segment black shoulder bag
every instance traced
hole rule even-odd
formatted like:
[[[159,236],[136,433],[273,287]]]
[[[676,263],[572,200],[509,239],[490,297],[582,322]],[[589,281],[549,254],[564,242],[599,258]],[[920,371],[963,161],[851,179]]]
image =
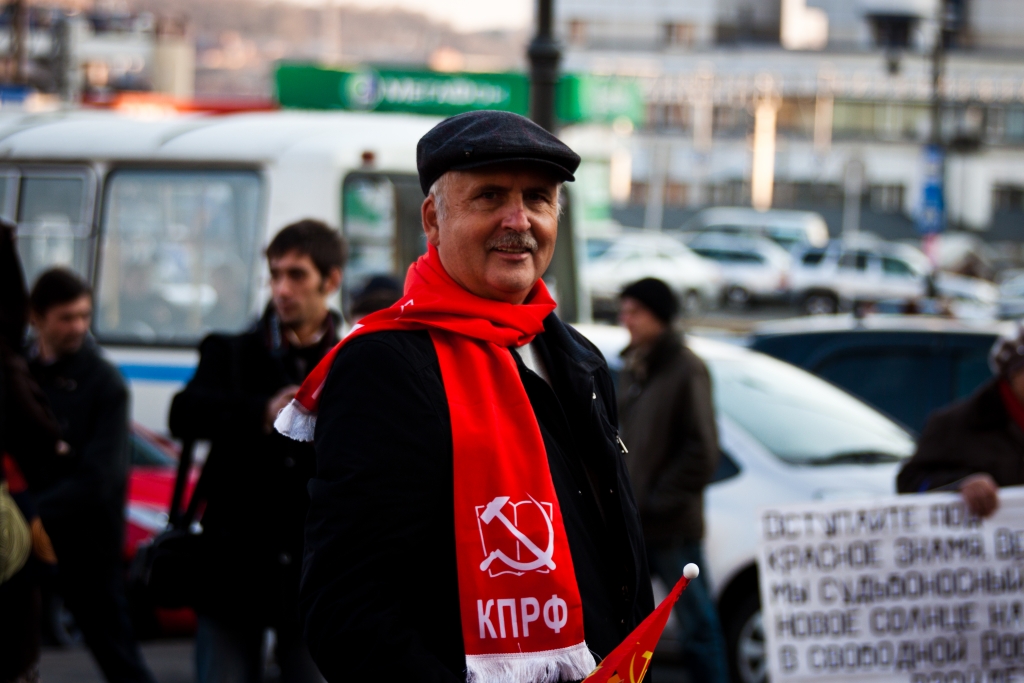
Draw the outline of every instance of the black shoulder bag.
[[[199,577],[204,560],[203,536],[192,526],[204,493],[205,467],[193,491],[186,510],[181,509],[194,459],[194,440],[183,441],[175,484],[169,509],[169,526],[148,543],[140,545],[129,571],[129,583],[132,589],[145,595],[147,601],[155,607],[170,608],[194,606],[198,589]]]

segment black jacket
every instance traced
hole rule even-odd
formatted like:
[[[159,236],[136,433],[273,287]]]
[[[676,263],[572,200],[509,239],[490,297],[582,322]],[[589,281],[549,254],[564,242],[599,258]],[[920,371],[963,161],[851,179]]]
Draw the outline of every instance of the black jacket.
[[[211,334],[200,344],[200,360],[194,376],[172,402],[169,421],[172,434],[183,439],[207,439],[212,442],[203,477],[205,508],[202,518],[203,540],[206,555],[196,607],[200,612],[228,621],[250,624],[277,625],[295,620],[302,547],[303,524],[308,506],[307,482],[315,470],[313,447],[265,430],[265,412],[268,401],[285,386],[299,384],[337,340],[333,327],[316,346],[295,350],[283,339],[274,314],[269,310],[251,331],[238,335]]]
[[[32,487],[41,488],[54,483],[46,478],[55,474],[56,445],[59,438],[59,428],[43,394],[31,374],[26,358],[24,345],[28,316],[28,295],[14,241],[14,226],[0,219],[0,454],[7,453],[13,458]],[[0,466],[0,482],[4,481],[4,471]],[[27,497],[19,497],[19,504],[27,503]]]
[[[620,376],[619,408],[623,438],[629,450],[626,459],[643,522],[645,537],[650,545],[677,542],[700,541],[704,535],[703,492],[715,472],[719,453],[710,375],[704,363],[685,345],[677,334],[669,331],[656,340],[648,350],[628,349],[624,353],[628,363]]]
[[[980,388],[969,398],[937,412],[930,417],[920,437],[915,455],[902,469],[897,478],[897,490],[902,493],[912,493],[950,487],[971,474],[989,473],[1000,487],[1024,484],[1024,433],[1008,414],[999,391],[999,378],[994,378]]]
[[[378,680],[384,670],[386,680],[464,681],[465,660],[459,609],[454,529],[451,421],[437,356],[428,332],[378,332],[353,341],[338,356],[326,383],[316,427],[317,475],[310,483],[311,506],[307,522],[301,600],[307,645],[327,680]],[[614,391],[605,361],[593,346],[551,314],[537,343],[554,388],[519,362],[520,374],[539,423],[566,529],[583,606],[585,639],[600,660],[654,608],[639,519],[618,443]]]
[[[35,358],[30,364],[31,372],[46,396],[59,425],[61,439],[71,447],[69,453],[55,457],[44,476],[45,485],[32,491],[39,516],[54,537],[88,533],[93,548],[108,560],[119,557],[124,521],[124,509],[129,460],[129,392],[117,369],[100,356],[90,337],[80,350],[51,364],[44,364]]]

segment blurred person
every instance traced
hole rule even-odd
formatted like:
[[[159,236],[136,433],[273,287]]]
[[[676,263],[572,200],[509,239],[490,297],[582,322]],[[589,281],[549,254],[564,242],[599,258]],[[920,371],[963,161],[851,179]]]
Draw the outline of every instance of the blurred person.
[[[172,401],[169,428],[178,437],[213,441],[203,474],[206,505],[202,518],[204,547],[208,550],[195,606],[200,617],[195,656],[199,683],[262,681],[264,632],[269,629],[276,631],[277,659],[285,683],[322,680],[301,639],[297,603],[303,546],[303,525],[309,503],[306,485],[315,472],[314,447],[289,440],[270,429],[274,419],[307,375],[339,338],[340,316],[328,307],[340,286],[345,258],[345,245],[339,233],[318,220],[303,220],[281,229],[266,249],[273,298],[252,330],[238,335],[212,334],[202,341],[196,375]]]
[[[917,493],[929,491],[959,491],[970,511],[985,518],[993,514],[999,507],[999,487],[1024,485],[1024,349],[1024,326],[1019,325],[1014,335],[998,339],[990,352],[989,361],[994,376],[969,397],[935,413],[929,418],[919,439],[915,454],[902,468],[897,478],[897,488],[900,493]]]
[[[367,315],[376,311],[388,308],[402,297],[402,286],[395,278],[389,275],[376,275],[371,277],[358,294],[353,297],[351,308],[351,322],[354,324]]]
[[[41,606],[39,588],[31,556],[33,549],[38,558],[52,563],[55,559],[47,536],[33,505],[24,471],[32,472],[34,483],[41,483],[37,473],[57,453],[59,428],[29,370],[24,354],[24,345],[28,316],[28,295],[14,241],[15,226],[0,220],[0,539],[0,620],[0,683],[27,683],[38,679],[38,668]]]
[[[619,413],[622,436],[629,450],[625,457],[641,517],[651,571],[671,587],[678,581],[686,564],[694,563],[703,569],[699,577],[692,581],[675,607],[684,655],[683,663],[692,681],[704,683],[728,683],[728,673],[725,643],[717,611],[709,589],[702,548],[704,531],[703,492],[716,470],[719,453],[710,375],[704,363],[690,350],[672,326],[679,309],[678,298],[664,281],[647,277],[623,288],[620,299],[620,321],[630,334],[630,344],[622,353],[625,363],[619,382]]]
[[[311,483],[301,601],[310,651],[328,680],[555,682],[581,680],[651,612],[653,600],[640,527],[615,431],[614,389],[608,368],[597,349],[554,314],[555,302],[540,278],[549,265],[556,242],[560,184],[572,178],[580,158],[556,138],[526,118],[506,112],[479,111],[448,118],[420,138],[417,156],[420,185],[427,196],[420,209],[429,250],[409,268],[404,295],[393,307],[369,315],[310,376],[274,425],[295,438],[316,441],[317,473]]]
[[[178,321],[167,301],[152,287],[152,278],[156,267],[154,263],[135,263],[123,264],[120,281],[121,283],[118,304],[118,326],[112,331],[145,340],[152,340],[161,334],[173,331]]]
[[[58,560],[58,589],[107,681],[152,683],[153,678],[145,664],[132,630],[124,587],[121,553],[125,521],[125,500],[129,461],[129,393],[118,371],[101,356],[89,333],[92,311],[92,293],[88,285],[69,269],[53,268],[40,275],[30,294],[31,322],[36,335],[30,368],[59,422],[64,444],[43,487],[31,486],[33,498]]]

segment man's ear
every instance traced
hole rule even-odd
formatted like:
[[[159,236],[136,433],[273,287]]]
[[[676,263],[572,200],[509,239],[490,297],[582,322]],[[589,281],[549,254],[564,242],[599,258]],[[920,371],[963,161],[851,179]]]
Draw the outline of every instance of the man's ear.
[[[342,278],[342,270],[336,267],[331,269],[327,277],[323,281],[321,286],[323,293],[328,294],[328,295],[337,292],[340,287]]]
[[[421,215],[423,228],[427,241],[436,248],[439,244],[439,227],[435,199],[433,195],[428,195],[421,206]]]

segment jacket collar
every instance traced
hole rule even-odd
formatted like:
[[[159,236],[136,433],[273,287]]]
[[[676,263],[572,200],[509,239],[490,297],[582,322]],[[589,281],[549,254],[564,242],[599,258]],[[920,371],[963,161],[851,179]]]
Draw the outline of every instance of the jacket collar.
[[[272,302],[267,304],[263,314],[255,326],[255,331],[260,333],[267,348],[271,355],[277,357],[282,356],[287,353],[290,345],[282,330],[278,316]],[[332,348],[339,341],[342,321],[340,314],[333,310],[328,310],[327,329],[324,335],[316,344],[325,350]]]
[[[598,370],[605,363],[600,356],[574,338],[566,325],[552,312],[545,318],[544,323],[545,330],[543,336],[546,343],[553,348],[548,351],[560,350],[572,364],[578,367],[580,371],[589,375]]]
[[[976,430],[996,429],[1006,426],[1009,416],[999,391],[999,377],[994,377],[979,388],[968,401],[967,423],[970,427]]]

